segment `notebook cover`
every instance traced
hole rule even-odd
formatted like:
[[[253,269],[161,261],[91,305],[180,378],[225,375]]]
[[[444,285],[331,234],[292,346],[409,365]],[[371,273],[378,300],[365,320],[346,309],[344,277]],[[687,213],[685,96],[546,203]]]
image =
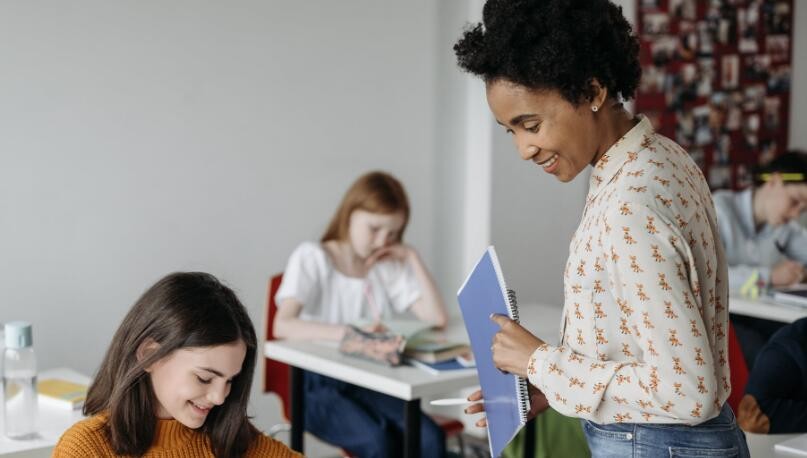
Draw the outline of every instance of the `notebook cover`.
[[[512,317],[507,302],[507,291],[494,249],[491,245],[485,252],[458,292],[458,299],[475,358],[478,375],[485,402],[485,413],[487,418],[489,443],[492,457],[498,457],[524,424],[522,418],[529,409],[528,400],[520,394],[516,376],[503,373],[494,366],[490,349],[494,335],[499,331],[499,326],[488,318],[493,313],[501,314]]]

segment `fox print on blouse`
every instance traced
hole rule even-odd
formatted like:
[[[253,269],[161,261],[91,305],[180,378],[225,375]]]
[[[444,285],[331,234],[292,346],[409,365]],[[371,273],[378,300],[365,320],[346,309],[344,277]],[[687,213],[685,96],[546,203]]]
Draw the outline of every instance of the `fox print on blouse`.
[[[565,300],[559,346],[542,345],[532,355],[527,366],[529,381],[544,392],[551,406],[561,413],[603,424],[618,422],[698,424],[716,416],[730,393],[729,370],[727,359],[728,305],[727,269],[710,192],[702,174],[686,151],[669,139],[654,132],[649,120],[644,118],[606,152],[594,167],[582,220],[570,244],[570,253],[564,274]]]

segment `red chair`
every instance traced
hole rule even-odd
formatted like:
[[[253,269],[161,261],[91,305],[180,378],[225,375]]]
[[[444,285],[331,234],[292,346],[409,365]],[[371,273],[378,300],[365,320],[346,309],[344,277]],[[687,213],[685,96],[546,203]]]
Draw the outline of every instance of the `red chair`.
[[[727,401],[735,413],[737,413],[739,404],[744,394],[745,388],[749,378],[749,372],[739,341],[737,337],[732,323],[729,320],[728,345],[728,356],[730,371],[730,382],[732,390]]]
[[[277,433],[290,430],[291,407],[290,396],[290,370],[289,365],[264,357],[263,386],[264,393],[275,393],[280,399],[283,416],[285,423],[273,426],[269,431],[269,435],[274,437]],[[266,319],[264,329],[267,342],[276,339],[273,330],[273,325],[277,310],[277,305],[274,299],[282,281],[282,274],[277,274],[270,279],[268,291]],[[464,445],[462,437],[464,426],[459,420],[438,415],[429,415],[442,429],[446,438],[457,437],[461,455],[464,456]],[[343,455],[347,457],[353,457],[347,450],[342,450]]]
[[[290,404],[290,391],[289,387],[290,379],[290,369],[287,364],[267,358],[264,358],[263,385],[263,393],[274,393],[280,398],[283,417],[287,424],[283,425],[276,425],[271,428],[269,432],[270,436],[273,436],[279,432],[286,431],[290,429],[289,421],[291,417]],[[271,278],[269,284],[266,319],[264,328],[266,341],[276,340],[273,330],[273,325],[277,309],[274,299],[282,280],[282,273]]]

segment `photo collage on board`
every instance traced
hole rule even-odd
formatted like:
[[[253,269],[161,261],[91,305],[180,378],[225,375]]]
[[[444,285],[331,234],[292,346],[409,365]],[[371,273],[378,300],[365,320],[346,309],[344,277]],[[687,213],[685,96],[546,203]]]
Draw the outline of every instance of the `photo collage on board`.
[[[751,169],[783,152],[787,145],[791,75],[793,0],[637,0],[637,30],[642,46],[640,57],[643,75],[636,99],[636,111],[645,114],[660,133],[674,140],[688,151],[703,171],[712,189],[741,189],[751,185]]]

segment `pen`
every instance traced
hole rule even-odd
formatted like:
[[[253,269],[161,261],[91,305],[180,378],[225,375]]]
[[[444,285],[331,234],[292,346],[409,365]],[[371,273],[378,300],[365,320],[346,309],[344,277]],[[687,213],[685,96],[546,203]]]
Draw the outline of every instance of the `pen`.
[[[441,406],[446,406],[461,405],[475,403],[484,403],[484,400],[474,401],[470,401],[464,398],[446,398],[444,399],[439,399],[430,401],[430,405]]]

